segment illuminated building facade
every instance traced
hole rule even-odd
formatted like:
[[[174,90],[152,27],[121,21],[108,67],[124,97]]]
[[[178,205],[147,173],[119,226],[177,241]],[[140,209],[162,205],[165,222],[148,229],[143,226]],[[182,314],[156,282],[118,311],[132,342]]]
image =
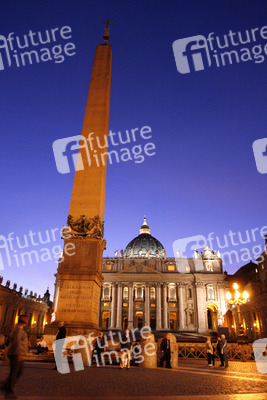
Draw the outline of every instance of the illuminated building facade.
[[[99,324],[102,329],[109,329],[140,328],[144,326],[150,326],[153,331],[193,332],[202,334],[206,334],[211,331],[216,331],[219,326],[223,326],[227,303],[225,297],[225,275],[222,269],[222,261],[219,253],[215,254],[207,245],[202,252],[194,251],[194,258],[182,258],[178,251],[177,258],[167,257],[166,252],[162,244],[150,234],[150,230],[145,218],[139,235],[130,242],[119,254],[116,249],[114,258],[103,258],[102,272],[104,277],[102,285],[100,300]]]

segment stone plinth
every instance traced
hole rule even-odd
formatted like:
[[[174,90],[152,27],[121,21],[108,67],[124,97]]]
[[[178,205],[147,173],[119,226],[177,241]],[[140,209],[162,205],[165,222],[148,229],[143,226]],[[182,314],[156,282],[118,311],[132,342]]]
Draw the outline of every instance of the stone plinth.
[[[67,336],[71,336],[80,334],[84,335],[94,331],[95,335],[99,332],[98,319],[100,289],[103,278],[101,271],[103,248],[103,241],[97,239],[77,238],[65,239],[65,244],[72,244],[74,248],[72,255],[63,253],[64,260],[60,263],[58,268],[59,292],[56,313],[56,321],[46,326],[45,330],[45,334],[55,335],[58,329],[58,322],[63,320],[67,332]]]
[[[141,338],[141,342],[140,344],[142,352],[141,351],[141,356],[143,356],[143,362],[139,363],[138,366],[144,368],[156,368],[157,366],[157,343],[155,342],[155,338],[153,334],[151,333],[147,333]]]
[[[171,333],[169,333],[170,342],[171,354],[171,364],[172,368],[178,368],[178,343],[177,343],[175,335],[174,335]]]

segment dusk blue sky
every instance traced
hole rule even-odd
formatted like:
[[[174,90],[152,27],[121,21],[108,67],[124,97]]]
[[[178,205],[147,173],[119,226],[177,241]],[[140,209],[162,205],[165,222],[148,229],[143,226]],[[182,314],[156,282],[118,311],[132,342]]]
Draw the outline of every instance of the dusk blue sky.
[[[75,46],[75,55],[66,57],[62,64],[51,61],[16,67],[14,56],[9,67],[4,49],[0,48],[4,69],[0,70],[1,204],[0,254],[4,267],[0,272],[4,279],[42,295],[48,285],[52,294],[57,264],[52,251],[55,245],[63,244],[58,231],[54,242],[50,231],[66,224],[72,190],[74,167],[69,174],[60,174],[57,170],[52,145],[55,140],[81,134],[85,108],[96,45],[103,43],[104,21],[108,18],[114,22],[110,29],[113,58],[109,130],[125,134],[126,130],[148,126],[152,129],[150,140],[139,139],[138,144],[154,143],[156,150],[153,156],[146,156],[142,164],[129,161],[108,165],[106,190],[105,233],[107,248],[103,256],[113,256],[115,249],[122,250],[136,236],[145,214],[153,235],[164,245],[168,256],[173,257],[172,243],[176,240],[201,235],[207,237],[212,231],[222,245],[227,234],[230,246],[219,251],[237,250],[239,259],[225,260],[223,268],[231,274],[251,258],[255,260],[252,247],[265,244],[258,231],[266,224],[266,174],[260,174],[257,170],[252,147],[254,140],[266,138],[266,115],[267,93],[266,62],[249,61],[230,64],[217,68],[213,59],[210,67],[184,74],[177,71],[172,45],[175,40],[201,35],[207,38],[210,32],[220,37],[229,32],[242,32],[267,25],[266,1],[173,1],[169,0],[87,1],[78,0],[46,1],[21,1],[5,0],[0,3],[0,35],[7,37],[10,32],[20,37],[31,32],[44,32],[57,27],[70,26],[73,33],[70,40],[59,39],[54,45],[72,42]],[[52,242],[20,249],[13,239],[13,250],[9,249],[9,262],[3,239],[13,232],[24,243],[23,236],[30,232],[49,232]],[[52,260],[21,264],[21,252],[36,250],[39,256],[50,253]],[[235,233],[240,231],[244,242],[248,230],[250,243],[244,244],[234,235],[236,245],[230,243],[229,230]],[[267,40],[257,35],[257,41],[239,46],[251,49],[255,45],[265,45]],[[192,256],[195,243],[189,243],[184,254]],[[219,249],[218,242],[213,240],[214,251]],[[135,143],[119,146],[131,149]],[[250,230],[258,228],[253,237]],[[24,51],[35,50],[33,45]],[[52,43],[41,46],[52,48]],[[16,266],[16,256],[21,266]],[[228,51],[237,49],[233,45]]]

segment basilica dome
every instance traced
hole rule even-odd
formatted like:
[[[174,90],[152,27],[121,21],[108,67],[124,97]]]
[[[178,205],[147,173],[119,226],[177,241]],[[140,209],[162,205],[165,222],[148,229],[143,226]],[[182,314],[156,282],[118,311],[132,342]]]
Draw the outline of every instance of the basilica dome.
[[[124,258],[153,258],[157,257],[161,258],[166,256],[165,250],[162,244],[155,238],[150,234],[150,230],[145,218],[140,230],[140,234],[132,240],[130,242],[127,246],[124,252]]]

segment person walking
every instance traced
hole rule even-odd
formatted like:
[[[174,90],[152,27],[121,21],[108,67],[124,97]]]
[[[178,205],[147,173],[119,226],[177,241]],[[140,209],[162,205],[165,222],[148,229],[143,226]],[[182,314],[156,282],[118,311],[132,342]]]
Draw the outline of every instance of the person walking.
[[[170,343],[169,334],[167,333],[161,343],[161,351],[162,355],[160,359],[160,367],[163,367],[163,363],[166,359],[166,368],[172,368],[171,365],[171,354]]]
[[[62,360],[62,351],[64,344],[64,340],[61,340],[66,338],[66,329],[64,325],[64,321],[60,321],[59,324],[59,328],[56,335],[55,344],[55,348],[54,352],[56,363],[55,367],[53,369],[55,370],[60,369]]]
[[[208,362],[208,366],[210,366],[210,367],[215,364],[214,355],[214,350],[213,346],[211,342],[211,337],[208,337],[206,343],[205,342],[206,351]]]
[[[105,351],[105,339],[103,333],[104,332],[100,332],[98,338],[97,336],[93,342],[94,347],[94,351],[95,355],[97,365],[98,365],[102,364],[101,353]]]
[[[227,349],[227,341],[224,334],[222,334],[221,337],[220,348],[221,346],[222,363],[221,367],[223,367],[228,368],[229,366],[228,362]]]
[[[126,368],[127,369],[131,368],[130,367],[130,363],[132,350],[132,342],[129,329],[126,329],[124,334],[121,339],[121,352],[120,369]]]
[[[25,315],[20,315],[16,326],[11,333],[10,338],[10,344],[7,353],[9,359],[10,365],[10,370],[9,375],[6,381],[1,383],[1,388],[5,393],[5,398],[10,399],[15,399],[17,398],[14,392],[14,388],[19,378],[22,374],[23,370],[23,358],[28,351],[28,337],[26,333],[23,328],[27,325],[28,321],[28,317]]]

